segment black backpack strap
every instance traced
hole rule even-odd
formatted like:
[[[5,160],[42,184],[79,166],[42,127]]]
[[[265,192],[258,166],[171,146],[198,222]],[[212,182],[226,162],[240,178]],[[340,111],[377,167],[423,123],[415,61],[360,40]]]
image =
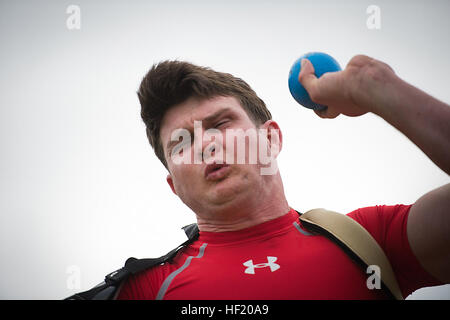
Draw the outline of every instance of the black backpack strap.
[[[125,264],[125,266],[105,276],[105,280],[103,282],[91,289],[83,292],[77,293],[65,299],[66,300],[110,300],[115,298],[122,283],[130,276],[138,273],[171,260],[175,257],[179,250],[180,250],[196,240],[199,235],[199,230],[197,224],[194,223],[182,228],[188,237],[189,239],[165,255],[158,258],[151,258],[139,259],[132,257],[128,258]]]
[[[182,227],[189,240],[190,239],[196,240],[198,238],[199,234],[199,229],[197,224],[196,223],[192,223],[192,224]]]

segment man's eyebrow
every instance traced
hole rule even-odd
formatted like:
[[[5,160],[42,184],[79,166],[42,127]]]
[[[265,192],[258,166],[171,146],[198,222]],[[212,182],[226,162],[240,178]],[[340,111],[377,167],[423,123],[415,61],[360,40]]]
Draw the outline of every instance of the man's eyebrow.
[[[207,122],[211,122],[217,119],[218,118],[220,118],[223,114],[227,113],[232,109],[230,108],[225,108],[221,109],[211,115],[204,118],[203,121]]]
[[[231,108],[223,108],[208,116],[201,120],[199,121],[210,123],[224,115],[232,110]],[[166,150],[169,151],[172,146],[180,142],[179,140],[169,140],[166,146]],[[181,128],[181,129],[185,129],[189,131],[191,130],[185,128]]]

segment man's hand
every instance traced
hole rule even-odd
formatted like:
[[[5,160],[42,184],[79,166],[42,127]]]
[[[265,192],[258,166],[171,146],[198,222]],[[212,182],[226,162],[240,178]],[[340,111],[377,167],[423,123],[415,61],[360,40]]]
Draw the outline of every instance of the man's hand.
[[[450,106],[434,98],[399,78],[387,64],[363,55],[359,55],[352,58],[343,71],[326,73],[319,78],[314,75],[314,69],[311,63],[304,58],[302,68],[299,76],[299,80],[305,88],[314,102],[328,106],[325,111],[315,111],[317,115],[323,118],[334,118],[341,114],[354,117],[370,112],[377,114],[404,134],[413,142],[439,167],[446,173],[450,175]]]
[[[313,64],[308,60],[303,58],[299,80],[309,94],[312,101],[329,107],[323,111],[315,111],[316,114],[322,118],[334,118],[341,114],[353,117],[362,115],[368,112],[375,112],[375,106],[373,103],[373,95],[379,96],[383,93],[377,89],[381,89],[390,77],[395,77],[393,70],[387,65],[382,62],[363,55],[359,55],[352,58],[346,67],[343,71],[325,73],[319,78],[315,77]]]

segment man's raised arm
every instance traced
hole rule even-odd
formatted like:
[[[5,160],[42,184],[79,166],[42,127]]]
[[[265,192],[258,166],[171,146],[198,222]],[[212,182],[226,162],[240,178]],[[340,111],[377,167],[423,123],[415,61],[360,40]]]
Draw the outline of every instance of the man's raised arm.
[[[317,103],[328,106],[323,112],[315,111],[317,115],[323,118],[334,118],[341,114],[354,117],[370,112],[377,114],[404,134],[422,150],[434,163],[446,173],[450,175],[450,106],[434,98],[417,88],[400,79],[388,65],[382,62],[363,55],[357,55],[351,60],[343,71],[327,73],[318,78],[314,75],[314,69],[311,63],[305,59],[302,62],[302,69],[298,79],[308,92],[312,100]],[[443,282],[450,283],[450,183],[429,192],[416,201],[410,210],[407,226],[408,240],[412,250],[424,268],[432,275]]]

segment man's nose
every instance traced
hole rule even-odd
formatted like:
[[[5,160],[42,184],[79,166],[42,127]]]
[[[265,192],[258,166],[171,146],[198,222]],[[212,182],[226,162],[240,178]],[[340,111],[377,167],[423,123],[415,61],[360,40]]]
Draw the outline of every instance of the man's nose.
[[[205,144],[204,145],[202,149],[202,161],[206,162],[209,158],[214,157],[216,153],[216,149],[217,147],[215,142],[213,143],[209,142]]]
[[[225,155],[224,154],[224,147],[222,143],[221,139],[216,139],[218,140],[208,141],[203,144],[202,153],[202,162],[210,164],[214,162],[217,163],[224,163],[225,159],[223,159]]]

